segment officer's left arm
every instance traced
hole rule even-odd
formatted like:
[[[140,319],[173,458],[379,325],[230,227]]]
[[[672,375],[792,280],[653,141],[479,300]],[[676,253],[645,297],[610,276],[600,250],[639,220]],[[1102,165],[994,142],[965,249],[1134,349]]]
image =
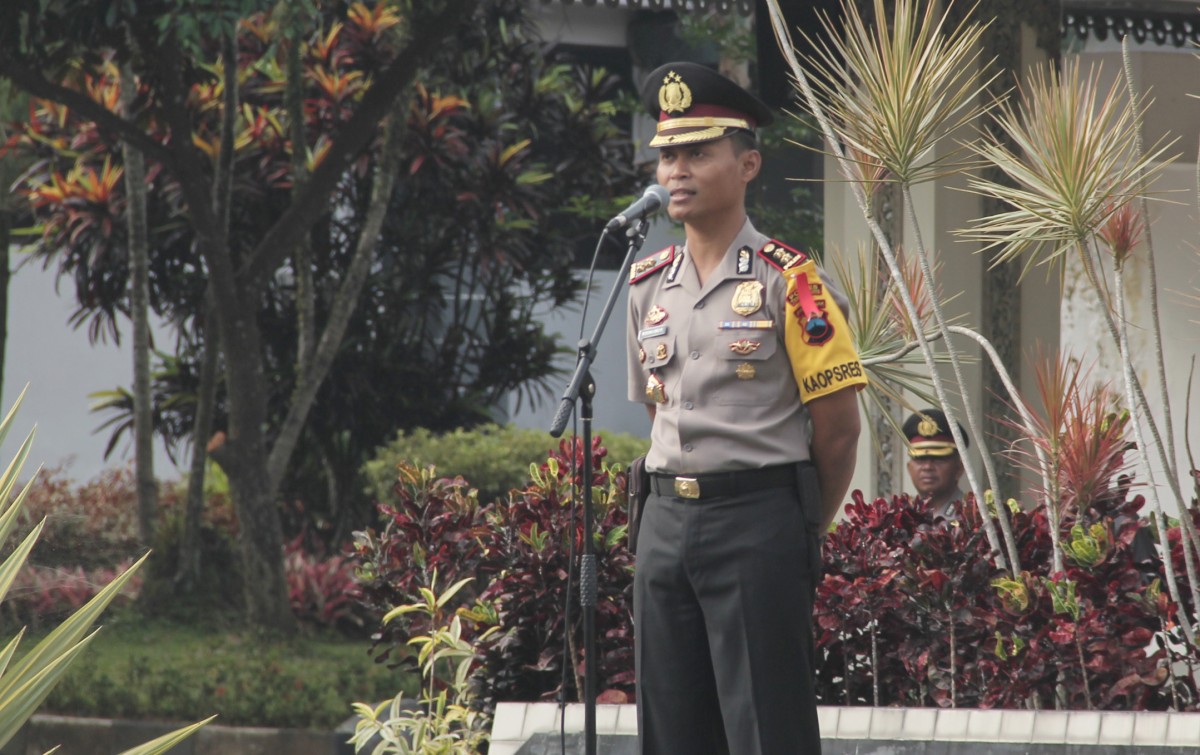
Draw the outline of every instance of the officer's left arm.
[[[821,493],[822,533],[826,530],[835,518],[848,489],[855,470],[857,445],[860,432],[860,420],[855,387],[838,390],[812,399],[805,404],[811,418],[812,432],[810,453],[818,475]]]

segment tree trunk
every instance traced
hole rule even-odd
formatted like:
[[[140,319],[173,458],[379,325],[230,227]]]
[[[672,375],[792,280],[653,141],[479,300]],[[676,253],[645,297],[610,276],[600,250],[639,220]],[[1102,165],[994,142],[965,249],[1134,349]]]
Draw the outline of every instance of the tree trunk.
[[[6,199],[0,199],[0,395],[3,395],[8,313],[9,308],[8,301],[9,284],[11,279],[10,256],[10,251],[12,220],[12,214],[7,205]],[[0,171],[0,178],[3,178],[3,171]],[[4,180],[3,185],[7,185],[8,181]]]
[[[293,199],[297,198],[308,178],[307,149],[304,109],[304,75],[301,58],[302,30],[300,22],[301,12],[298,6],[293,6],[286,15],[287,35],[290,41],[287,56],[287,68],[285,102],[291,140],[292,192]],[[314,275],[313,271],[311,234],[307,233],[297,242],[293,257],[294,289],[298,335],[296,367],[297,376],[305,374],[312,359],[316,335],[316,304]]]
[[[248,622],[257,627],[288,634],[296,631],[296,622],[291,610],[283,564],[283,533],[276,499],[277,489],[268,478],[266,420],[268,392],[255,299],[239,290],[238,303],[231,311],[217,307],[229,413],[228,441],[213,454],[227,474],[238,520],[238,548],[242,573],[244,605]]]
[[[202,567],[202,557],[199,534],[205,502],[204,489],[208,457],[208,440],[211,436],[218,380],[219,336],[211,304],[206,308],[203,352],[192,438],[192,453],[186,494],[184,522],[180,542],[175,583],[180,590],[187,592],[195,588],[198,583]],[[211,302],[211,296],[205,298]]]
[[[215,297],[210,283],[204,298],[203,332],[198,336],[204,344],[192,438],[192,456],[185,506],[184,528],[181,537],[175,584],[185,590],[196,586],[202,568],[199,532],[205,503],[204,485],[207,468],[208,448],[214,417],[220,348],[219,331],[215,314]],[[236,65],[225,64],[223,68],[223,106],[220,149],[212,190],[212,205],[221,247],[227,248],[229,235],[232,180],[238,105],[240,97]],[[222,60],[226,63],[236,61],[237,51],[234,33],[229,29],[222,35]]]
[[[151,546],[154,540],[158,494],[154,471],[153,446],[153,404],[150,375],[149,284],[149,262],[145,158],[138,149],[126,142],[123,146],[130,264],[130,314],[133,326],[133,393],[135,440],[135,460],[139,537],[144,546]],[[129,65],[121,68],[121,101],[127,112],[136,95],[137,84]]]

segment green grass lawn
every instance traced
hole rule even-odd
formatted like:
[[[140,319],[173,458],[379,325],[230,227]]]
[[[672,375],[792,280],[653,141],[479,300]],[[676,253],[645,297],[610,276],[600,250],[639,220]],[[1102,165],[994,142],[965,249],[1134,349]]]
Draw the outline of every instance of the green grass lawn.
[[[132,612],[107,617],[101,630],[38,712],[68,715],[192,721],[218,713],[217,724],[322,729],[332,729],[351,715],[352,701],[378,702],[392,697],[402,688],[410,695],[416,688],[416,679],[404,671],[390,669],[371,660],[369,639],[347,639],[336,634],[304,632],[293,638],[273,639],[245,630],[143,619]],[[42,633],[30,633],[22,642],[18,654],[32,648]],[[0,637],[13,637],[11,628]]]

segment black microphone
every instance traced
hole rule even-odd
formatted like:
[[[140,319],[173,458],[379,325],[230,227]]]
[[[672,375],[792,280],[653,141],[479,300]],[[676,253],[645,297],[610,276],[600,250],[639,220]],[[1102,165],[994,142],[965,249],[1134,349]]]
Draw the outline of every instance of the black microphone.
[[[648,187],[642,196],[623,211],[608,222],[605,227],[605,231],[613,231],[628,226],[631,221],[647,217],[653,214],[669,202],[670,196],[668,191],[660,185],[655,184]]]

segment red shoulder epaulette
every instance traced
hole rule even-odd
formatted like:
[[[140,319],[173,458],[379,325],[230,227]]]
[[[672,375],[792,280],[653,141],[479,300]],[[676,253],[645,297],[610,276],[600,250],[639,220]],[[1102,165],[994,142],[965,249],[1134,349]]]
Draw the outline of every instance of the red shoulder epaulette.
[[[655,272],[667,266],[674,260],[676,246],[672,245],[654,254],[637,261],[631,265],[629,283],[632,285],[646,278]]]
[[[758,251],[758,255],[764,259],[779,271],[785,271],[803,264],[809,259],[805,253],[787,246],[775,240],[770,240]]]

